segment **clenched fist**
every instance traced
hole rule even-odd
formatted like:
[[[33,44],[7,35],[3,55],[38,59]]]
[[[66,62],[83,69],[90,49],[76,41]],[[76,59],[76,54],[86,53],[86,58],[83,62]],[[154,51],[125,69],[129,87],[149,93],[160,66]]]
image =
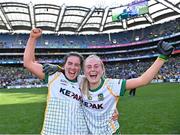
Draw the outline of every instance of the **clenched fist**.
[[[35,28],[31,30],[30,37],[33,38],[38,39],[42,34],[42,30],[39,28]]]

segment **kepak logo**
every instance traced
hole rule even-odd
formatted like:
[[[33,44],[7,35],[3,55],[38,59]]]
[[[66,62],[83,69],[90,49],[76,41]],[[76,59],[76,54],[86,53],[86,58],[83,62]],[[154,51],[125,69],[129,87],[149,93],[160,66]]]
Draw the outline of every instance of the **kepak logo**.
[[[66,89],[60,88],[59,92],[66,96],[70,97],[79,101],[83,100],[81,99],[83,98],[79,95]]]

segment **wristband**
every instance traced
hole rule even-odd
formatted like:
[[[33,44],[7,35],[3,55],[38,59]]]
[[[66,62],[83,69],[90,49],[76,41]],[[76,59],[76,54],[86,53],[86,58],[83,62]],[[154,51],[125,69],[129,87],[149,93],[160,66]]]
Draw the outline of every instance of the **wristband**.
[[[168,56],[161,54],[157,57],[166,62],[167,60],[168,62]]]

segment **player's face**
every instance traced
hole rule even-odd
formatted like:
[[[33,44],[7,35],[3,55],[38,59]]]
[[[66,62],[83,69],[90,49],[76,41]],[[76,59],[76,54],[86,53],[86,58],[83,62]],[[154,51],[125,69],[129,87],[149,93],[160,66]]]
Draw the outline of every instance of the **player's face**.
[[[90,58],[86,59],[84,66],[84,73],[87,78],[91,87],[92,85],[97,86],[98,86],[99,83],[100,85],[101,78],[103,75],[104,71],[102,67],[102,65],[99,59],[95,58]]]
[[[76,79],[81,69],[80,60],[80,58],[76,56],[69,56],[67,59],[67,60],[64,66],[65,72],[66,77],[70,80],[72,80]]]

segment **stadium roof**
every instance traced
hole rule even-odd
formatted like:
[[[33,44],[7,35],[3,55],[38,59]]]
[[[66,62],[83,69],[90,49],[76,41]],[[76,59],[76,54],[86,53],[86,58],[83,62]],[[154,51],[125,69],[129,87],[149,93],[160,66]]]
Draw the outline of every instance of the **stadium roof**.
[[[117,22],[112,22],[112,10],[119,7],[126,5],[127,3],[123,3],[123,0],[119,1],[109,0],[105,1],[101,0],[70,0],[62,1],[64,0],[56,1],[51,0],[47,1],[45,0],[41,1],[37,0],[28,1],[20,0],[15,1],[5,0],[1,0],[0,5],[0,32],[15,32],[19,33],[29,32],[32,28],[37,27],[42,28],[45,32],[50,33],[64,34],[67,33],[79,34],[88,33],[103,33],[116,32],[133,29],[140,28],[163,22],[180,18],[180,0],[148,0],[149,13],[135,18],[130,18]],[[128,3],[130,0],[126,0]]]

